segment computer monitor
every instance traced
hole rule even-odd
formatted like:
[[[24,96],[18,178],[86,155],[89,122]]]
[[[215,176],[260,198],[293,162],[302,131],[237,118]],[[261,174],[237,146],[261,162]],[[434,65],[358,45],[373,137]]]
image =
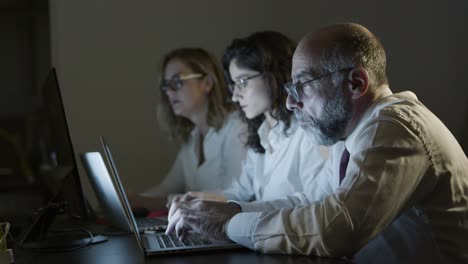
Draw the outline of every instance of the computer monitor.
[[[88,212],[79,175],[72,142],[65,112],[56,70],[52,68],[49,73],[42,90],[43,100],[43,110],[45,114],[42,131],[42,146],[40,151],[48,158],[40,170],[40,181],[46,188],[46,190],[52,199],[61,199],[68,203],[69,208],[68,213],[74,217],[79,218],[87,218]]]
[[[72,142],[68,126],[56,70],[51,68],[42,88],[42,105],[37,114],[38,123],[35,130],[35,137],[38,142],[38,167],[35,174],[39,186],[46,201],[41,208],[35,208],[35,218],[32,224],[23,232],[22,241],[40,240],[45,238],[47,232],[47,228],[51,225],[56,215],[61,214],[67,214],[73,218],[85,221],[89,216],[87,204],[83,193]]]

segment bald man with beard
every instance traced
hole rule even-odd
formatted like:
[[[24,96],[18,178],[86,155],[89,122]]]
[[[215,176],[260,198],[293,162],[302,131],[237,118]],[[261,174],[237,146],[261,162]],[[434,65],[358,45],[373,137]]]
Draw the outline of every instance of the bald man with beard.
[[[168,233],[175,232],[181,239],[191,230],[217,239],[230,239],[251,249],[266,253],[298,254],[337,257],[367,258],[368,262],[403,263],[413,261],[429,263],[468,263],[468,159],[457,141],[443,123],[418,100],[415,94],[409,91],[395,94],[391,91],[386,73],[386,55],[383,46],[374,34],[359,24],[347,23],[328,26],[304,37],[295,51],[292,69],[293,82],[285,85],[288,94],[287,103],[289,110],[294,111],[302,126],[316,143],[332,147],[331,156],[311,186],[305,186],[306,192],[271,201],[217,203],[198,201],[178,203],[171,206]]]

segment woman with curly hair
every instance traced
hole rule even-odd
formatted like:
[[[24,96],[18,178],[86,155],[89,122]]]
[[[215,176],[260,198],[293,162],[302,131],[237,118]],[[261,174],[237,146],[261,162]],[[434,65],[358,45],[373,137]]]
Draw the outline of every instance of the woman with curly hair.
[[[283,88],[283,84],[291,81],[292,56],[296,46],[294,42],[281,33],[273,31],[255,32],[248,37],[234,40],[226,49],[223,58],[223,67],[233,101],[238,105],[242,113],[241,118],[248,126],[247,147],[247,156],[242,169],[242,174],[230,187],[220,191],[211,193],[189,192],[181,200],[188,200],[197,199],[223,201],[233,199],[240,201],[263,200],[277,199],[298,192],[304,191],[304,186],[309,186],[322,167],[327,151],[310,142],[293,113],[286,108],[287,93]]]

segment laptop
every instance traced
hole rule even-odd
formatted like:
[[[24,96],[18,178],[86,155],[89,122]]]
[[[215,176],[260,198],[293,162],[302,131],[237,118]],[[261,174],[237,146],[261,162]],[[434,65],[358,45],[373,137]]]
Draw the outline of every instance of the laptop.
[[[106,219],[110,225],[116,227],[125,232],[132,233],[132,225],[128,218],[126,210],[122,204],[122,201],[126,201],[126,197],[115,191],[114,185],[121,184],[112,179],[107,170],[104,160],[99,152],[89,152],[80,155],[80,157],[93,188],[99,201]],[[137,222],[138,230],[140,232],[155,230],[162,231],[166,229],[168,222],[165,220],[157,218],[135,218]],[[130,210],[130,213],[133,217],[133,213]]]
[[[82,154],[82,158],[87,167],[93,171],[89,174],[91,182],[100,182],[100,185],[104,185],[105,189],[96,190],[96,192],[104,191],[108,193],[114,193],[112,197],[114,205],[117,204],[122,208],[126,219],[130,224],[130,229],[134,234],[143,255],[153,255],[192,251],[203,251],[225,249],[243,248],[242,246],[230,241],[219,241],[209,239],[194,233],[190,233],[184,241],[180,241],[174,234],[167,236],[164,232],[152,231],[145,231],[140,234],[137,223],[133,215],[116,167],[110,149],[101,136],[101,143],[106,157],[111,170],[111,174],[109,174],[99,152],[89,152]],[[107,195],[99,195],[100,198]]]

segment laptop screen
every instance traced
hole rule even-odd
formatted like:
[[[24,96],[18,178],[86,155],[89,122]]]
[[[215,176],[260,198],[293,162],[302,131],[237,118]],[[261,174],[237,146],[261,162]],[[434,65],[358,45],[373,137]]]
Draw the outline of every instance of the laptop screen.
[[[127,219],[130,223],[133,234],[134,233],[142,254],[145,254],[144,247],[141,241],[141,237],[139,233],[137,224],[132,212],[131,207],[126,195],[122,184],[114,161],[111,153],[110,149],[106,143],[103,136],[100,137],[101,142],[107,161],[111,168],[111,176],[115,184],[116,190],[120,197],[120,200],[125,211]]]

